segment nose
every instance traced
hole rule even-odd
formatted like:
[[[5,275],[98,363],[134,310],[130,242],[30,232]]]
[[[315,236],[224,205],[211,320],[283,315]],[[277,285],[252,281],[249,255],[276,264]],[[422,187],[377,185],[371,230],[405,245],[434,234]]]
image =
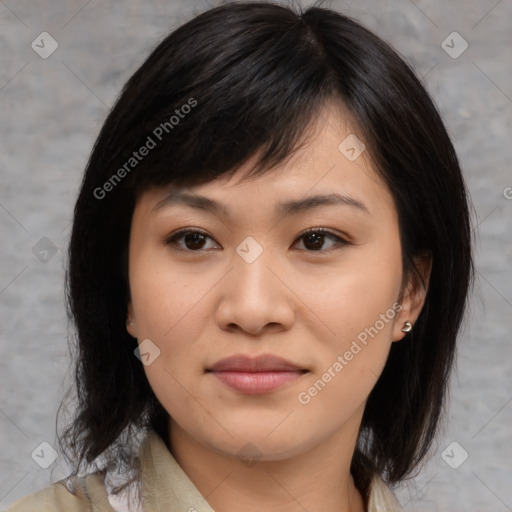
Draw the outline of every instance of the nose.
[[[229,331],[241,330],[255,336],[261,335],[268,331],[273,333],[290,329],[295,319],[294,295],[285,283],[275,261],[265,255],[265,250],[262,255],[251,263],[247,262],[235,255],[234,267],[222,282],[219,288],[220,298],[215,315],[217,323],[221,329]]]

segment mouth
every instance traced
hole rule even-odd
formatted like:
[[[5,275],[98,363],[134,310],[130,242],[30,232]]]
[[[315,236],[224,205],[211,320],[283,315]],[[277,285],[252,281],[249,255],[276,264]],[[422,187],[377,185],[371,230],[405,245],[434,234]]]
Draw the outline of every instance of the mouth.
[[[251,357],[240,354],[223,359],[219,361],[205,371],[211,374],[223,384],[236,391],[246,394],[257,394],[268,393],[284,386],[301,378],[308,370],[282,358],[271,355],[263,355],[256,357]]]

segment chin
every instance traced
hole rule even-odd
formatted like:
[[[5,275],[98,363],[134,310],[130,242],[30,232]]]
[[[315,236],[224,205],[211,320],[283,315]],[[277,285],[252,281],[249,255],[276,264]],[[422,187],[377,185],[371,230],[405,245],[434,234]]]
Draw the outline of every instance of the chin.
[[[307,438],[307,433],[300,433],[297,429],[283,428],[282,424],[276,429],[283,417],[278,421],[273,423],[271,428],[266,424],[258,425],[253,422],[240,423],[237,428],[224,422],[225,429],[232,435],[217,435],[212,438],[211,434],[208,438],[203,437],[204,442],[217,451],[242,459],[246,458],[271,461],[276,460],[283,460],[300,454],[315,445],[315,438]],[[204,436],[207,432],[200,432],[200,437]]]

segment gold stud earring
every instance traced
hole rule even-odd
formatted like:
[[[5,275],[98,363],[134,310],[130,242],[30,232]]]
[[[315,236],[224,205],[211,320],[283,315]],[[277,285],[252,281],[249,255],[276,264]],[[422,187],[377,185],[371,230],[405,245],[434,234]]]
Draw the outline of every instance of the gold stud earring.
[[[411,322],[407,321],[406,321],[402,330],[402,332],[404,332],[406,333],[411,331],[412,330],[412,326]]]

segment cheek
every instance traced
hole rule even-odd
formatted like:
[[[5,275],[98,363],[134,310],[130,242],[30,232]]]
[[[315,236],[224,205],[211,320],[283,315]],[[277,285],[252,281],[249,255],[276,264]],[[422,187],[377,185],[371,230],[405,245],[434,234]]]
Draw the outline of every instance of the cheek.
[[[382,244],[377,252],[374,247],[353,251],[334,272],[330,271],[328,279],[320,275],[309,276],[300,292],[308,297],[308,306],[315,314],[317,327],[326,326],[322,336],[318,335],[317,364],[309,382],[311,389],[303,389],[306,393],[305,402],[319,394],[323,397],[315,401],[319,404],[328,401],[347,404],[350,409],[361,404],[373,387],[385,364],[392,341],[393,325],[401,307],[397,302],[402,276],[400,246],[395,241],[386,245]],[[324,281],[324,286],[317,286]]]
[[[131,285],[132,301],[137,323],[137,331],[139,343],[147,338],[158,347],[158,357],[150,364],[144,366],[144,371],[157,398],[171,416],[181,417],[184,411],[197,417],[204,413],[188,391],[191,387],[190,383],[201,377],[202,368],[200,357],[204,350],[198,346],[202,322],[205,312],[201,309],[204,290],[194,285],[193,278],[177,274],[157,264],[154,258],[148,258],[145,265],[139,264],[143,261],[134,261]]]
[[[130,269],[130,287],[132,302],[137,324],[137,335],[139,342],[148,339],[158,347],[159,354],[153,363],[144,367],[148,379],[156,395],[166,408],[191,407],[190,398],[185,390],[190,388],[190,382],[201,377],[205,363],[201,358],[207,354],[206,337],[201,335],[212,316],[208,308],[208,293],[219,279],[203,271],[194,272],[169,264],[169,259],[164,255],[149,254],[132,257]],[[173,397],[172,404],[168,404],[169,397]]]
[[[189,336],[194,330],[194,326],[199,327],[197,323],[197,315],[201,315],[201,302],[207,291],[213,287],[216,281],[214,276],[200,272],[202,278],[198,280],[198,272],[193,272],[170,264],[170,259],[165,255],[165,251],[160,251],[160,254],[142,254],[132,259],[130,267],[130,288],[133,307],[137,320],[139,339],[143,336],[156,339],[165,342],[170,339],[177,340],[183,339],[180,330],[186,327]]]
[[[316,315],[318,324],[323,323],[328,329],[330,339],[334,338],[336,343],[356,336],[379,321],[378,327],[379,331],[391,332],[391,322],[386,322],[383,326],[379,320],[393,305],[398,297],[402,278],[401,258],[399,244],[389,244],[376,250],[374,245],[363,248],[350,248],[351,252],[334,268],[310,270],[295,277],[294,290],[303,300],[306,308]],[[397,315],[392,311],[387,315],[393,317]],[[341,349],[342,345],[337,346]]]
[[[319,428],[322,423],[334,426],[344,423],[358,410],[362,410],[386,363],[392,341],[391,337],[393,322],[400,309],[400,305],[396,303],[385,303],[381,300],[363,302],[361,311],[349,309],[354,307],[354,301],[332,318],[335,334],[325,339],[317,351],[318,357],[314,371],[299,392],[297,400],[311,418],[316,418]]]

